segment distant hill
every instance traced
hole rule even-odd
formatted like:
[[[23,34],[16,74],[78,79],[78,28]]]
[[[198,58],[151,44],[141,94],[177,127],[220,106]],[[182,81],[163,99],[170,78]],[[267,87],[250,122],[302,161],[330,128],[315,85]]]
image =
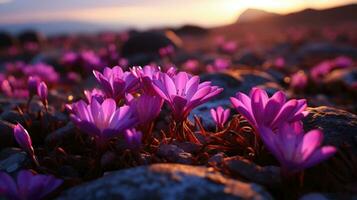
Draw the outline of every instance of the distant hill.
[[[312,9],[307,9],[289,14],[279,15],[258,10],[248,10],[239,17],[235,23],[228,25],[213,28],[209,29],[212,35],[224,35],[227,37],[236,38],[242,36],[244,36],[249,33],[254,33],[260,39],[274,37],[278,32],[286,30],[293,27],[304,27],[319,28],[327,26],[337,26],[343,24],[357,28],[357,4],[352,4],[343,6],[320,10]]]
[[[295,24],[302,25],[313,25],[328,24],[344,22],[357,22],[357,4],[351,4],[349,5],[342,6],[321,10],[307,9],[297,12],[284,15],[280,15],[263,11],[262,10],[250,9],[247,10],[240,15],[237,21],[238,24],[242,22],[249,22],[253,23],[281,25]]]
[[[245,10],[239,17],[237,21],[239,23],[249,22],[261,19],[273,17],[279,16],[279,14],[268,12],[263,10],[255,9],[250,9],[252,8]]]
[[[16,34],[20,33],[21,31],[30,30],[35,30],[44,33],[45,35],[49,35],[65,33],[80,33],[84,32],[89,33],[108,30],[109,31],[117,31],[124,30],[129,28],[129,26],[123,25],[103,24],[89,23],[85,22],[69,21],[57,21],[53,22],[42,22],[32,23],[10,24],[0,24],[0,31],[4,31]]]

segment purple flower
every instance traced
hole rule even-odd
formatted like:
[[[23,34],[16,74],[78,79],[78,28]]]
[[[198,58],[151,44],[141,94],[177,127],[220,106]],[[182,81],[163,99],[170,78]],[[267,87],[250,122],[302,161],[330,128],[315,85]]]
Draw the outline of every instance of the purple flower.
[[[139,150],[141,146],[142,134],[140,131],[136,131],[135,129],[127,129],[124,133],[124,135],[125,147],[131,150]]]
[[[159,52],[160,56],[164,57],[169,56],[173,54],[174,54],[175,50],[173,46],[172,45],[168,45],[168,46],[163,47],[159,49]]]
[[[324,61],[313,67],[310,71],[312,77],[314,81],[322,81],[320,80],[331,71],[333,67],[333,63],[330,61]]]
[[[300,71],[296,73],[291,76],[290,87],[294,89],[295,90],[303,90],[306,86],[308,82],[308,80],[307,75],[303,72],[305,71]]]
[[[154,66],[148,65],[143,68],[139,67],[133,67],[131,70],[132,74],[137,77],[140,81],[141,88],[145,91],[144,92],[155,95],[156,93],[154,89],[153,90],[152,81],[153,79],[157,79],[159,76],[160,68]]]
[[[207,67],[207,71],[211,73],[216,72],[223,71],[225,70],[230,66],[231,62],[229,59],[220,58],[216,58],[213,64],[214,65],[208,65]]]
[[[211,86],[211,82],[205,82],[199,84],[200,80],[198,76],[191,76],[184,72],[181,72],[174,76],[171,77],[165,73],[161,73],[159,79],[153,81],[154,88],[159,95],[168,103],[172,111],[172,115],[175,120],[180,122],[184,121],[187,117],[190,111],[197,106],[206,102],[221,92],[223,89],[216,86]]]
[[[32,66],[27,66],[23,69],[23,73],[27,76],[34,76],[39,77],[42,81],[46,81],[48,83],[54,83],[58,82],[59,78],[60,78],[59,75],[52,66],[43,63],[39,63]]]
[[[94,97],[97,101],[97,102],[102,103],[103,103],[103,102],[105,98],[105,94],[99,89],[98,89],[95,88],[90,91],[88,90],[84,90],[84,94],[86,98],[88,103],[91,103],[92,98]]]
[[[220,106],[216,108],[218,109],[213,109],[213,108],[210,110],[211,116],[214,121],[219,129],[221,129],[225,126],[224,125],[228,119],[228,118],[230,114],[230,109],[228,109],[224,110],[223,107]]]
[[[242,116],[246,118],[251,125],[257,130],[260,125],[264,125],[273,129],[278,128],[282,124],[286,122],[292,122],[300,120],[309,113],[304,109],[307,107],[305,98],[299,100],[293,99],[286,102],[286,98],[285,94],[281,91],[276,92],[270,99],[267,94],[267,92],[259,88],[253,88],[250,93],[250,97],[244,94],[239,92],[236,94],[236,98],[232,97],[230,98],[231,102],[235,108]]]
[[[232,54],[235,53],[236,49],[237,51],[237,43],[234,41],[224,41],[221,45],[221,47],[222,51],[228,54]]]
[[[97,80],[101,86],[103,90],[107,96],[114,99],[118,101],[125,96],[125,92],[126,93],[134,92],[137,89],[139,81],[137,77],[135,77],[132,73],[128,72],[123,72],[123,70],[118,66],[117,66],[113,68],[112,69],[107,67],[104,69],[103,74],[99,72],[94,70],[93,72]]]
[[[283,57],[279,57],[275,59],[274,62],[274,67],[276,67],[278,69],[283,69],[285,67],[286,63],[284,58]]]
[[[348,57],[344,56],[340,56],[334,59],[334,68],[347,68],[352,66],[353,64],[353,60]]]
[[[198,72],[200,67],[200,62],[199,64],[198,60],[194,59],[191,59],[187,60],[184,64],[183,62],[183,66],[184,70],[192,72]]]
[[[3,196],[8,199],[13,200],[22,200],[39,199],[37,200],[43,199],[49,194],[59,187],[63,182],[64,180],[58,179],[51,175],[46,175],[34,174],[29,170],[23,170],[18,173],[16,181],[10,176],[6,173],[0,172],[0,196]]]
[[[28,152],[31,156],[32,157],[34,157],[34,150],[32,145],[32,141],[30,137],[30,136],[27,131],[21,124],[16,124],[14,128],[14,136],[17,142],[24,151]]]
[[[91,136],[96,138],[100,145],[104,143],[109,139],[116,136],[121,133],[126,129],[132,128],[136,124],[137,120],[132,110],[129,106],[125,105],[121,107],[117,108],[116,104],[114,100],[110,98],[105,100],[100,104],[94,96],[89,104],[87,104],[82,100],[79,101],[67,107],[72,114],[70,114],[71,119],[76,125],[80,129],[84,132]]]
[[[37,93],[41,100],[44,106],[45,105],[47,108],[47,103],[48,91],[47,84],[46,86],[45,82],[42,81],[42,83],[41,81],[37,88]]]
[[[282,167],[282,171],[288,173],[294,173],[313,166],[330,157],[336,152],[336,148],[332,146],[325,146],[321,147],[323,140],[323,133],[318,130],[312,130],[305,134],[301,122],[296,122],[289,124],[290,123],[285,123],[278,129],[274,132],[268,127],[263,126],[259,127],[259,130],[261,138],[267,148],[277,159],[280,163]]]
[[[40,83],[40,79],[37,77],[30,76],[28,79],[28,89],[31,96],[36,95],[37,93],[37,89]]]
[[[135,110],[137,118],[138,118],[140,125],[146,125],[152,122],[159,114],[163,103],[163,99],[161,97],[157,96],[153,96],[146,94],[142,95],[136,99],[132,100],[130,106]]]

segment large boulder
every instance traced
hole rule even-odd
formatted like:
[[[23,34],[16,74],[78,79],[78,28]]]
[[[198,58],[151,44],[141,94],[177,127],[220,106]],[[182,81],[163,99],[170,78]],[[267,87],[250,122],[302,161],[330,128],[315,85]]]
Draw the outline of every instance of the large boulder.
[[[159,32],[149,31],[147,32],[142,32],[133,34],[123,45],[122,50],[122,55],[129,60],[129,65],[144,65],[156,60],[160,58],[159,49],[169,46],[176,47],[176,44],[168,37],[164,34]]]
[[[330,107],[323,106],[309,109],[309,115],[303,120],[305,129],[307,130],[316,129],[316,128],[321,129],[324,133],[324,142],[327,144],[333,145],[337,147],[345,144],[349,145],[353,150],[357,152],[357,115],[350,113],[346,111]]]
[[[104,177],[68,190],[61,195],[58,199],[84,199],[88,200],[95,199],[134,199],[138,200],[143,199],[166,199],[170,200],[177,199],[227,199],[272,199],[269,193],[259,185],[252,183],[246,183],[224,177],[219,173],[209,168],[177,164],[156,164],[149,166],[143,166],[115,172],[109,174]]]

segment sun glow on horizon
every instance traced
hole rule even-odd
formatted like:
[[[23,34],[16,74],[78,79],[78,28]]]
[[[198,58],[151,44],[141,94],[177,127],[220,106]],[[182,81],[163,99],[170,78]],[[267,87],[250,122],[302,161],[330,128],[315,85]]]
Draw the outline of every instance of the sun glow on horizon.
[[[283,14],[298,11],[307,8],[314,8],[319,9],[356,2],[356,0],[317,0],[313,1],[307,0],[225,0],[218,1],[212,0],[182,1],[163,1],[157,0],[150,3],[144,1],[140,1],[127,5],[101,6],[88,8],[60,9],[45,10],[37,12],[26,10],[22,12],[12,13],[6,14],[4,19],[4,13],[0,14],[0,23],[19,23],[39,21],[64,20],[72,20],[99,23],[113,23],[129,25],[138,28],[146,28],[154,26],[167,26],[187,24],[196,24],[209,27],[233,23],[243,11],[249,8],[261,9],[270,12],[274,12]],[[9,1],[8,5],[16,1]]]

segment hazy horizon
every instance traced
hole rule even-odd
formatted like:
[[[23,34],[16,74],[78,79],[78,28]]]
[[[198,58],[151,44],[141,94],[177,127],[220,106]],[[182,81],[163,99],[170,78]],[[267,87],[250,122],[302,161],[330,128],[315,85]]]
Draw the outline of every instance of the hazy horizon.
[[[13,24],[18,24],[66,21],[82,22],[98,24],[123,24],[135,28],[145,28],[161,26],[179,26],[185,24],[194,24],[209,27],[233,23],[243,11],[249,8],[263,9],[263,10],[282,14],[294,12],[308,8],[323,9],[357,2],[356,0],[318,0],[314,1],[304,0],[252,0],[248,1],[240,0],[224,0],[220,1],[208,0],[201,0],[193,1],[183,0],[179,1],[171,0],[153,0],[149,2],[144,0],[133,0],[129,2],[120,0],[102,0],[99,2],[95,0],[88,0],[84,1],[76,0],[64,0],[59,2],[34,0],[0,0],[0,25]]]

